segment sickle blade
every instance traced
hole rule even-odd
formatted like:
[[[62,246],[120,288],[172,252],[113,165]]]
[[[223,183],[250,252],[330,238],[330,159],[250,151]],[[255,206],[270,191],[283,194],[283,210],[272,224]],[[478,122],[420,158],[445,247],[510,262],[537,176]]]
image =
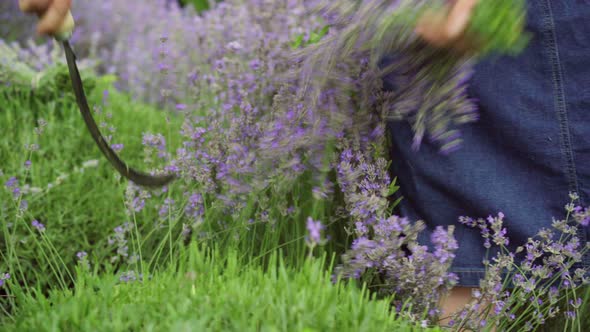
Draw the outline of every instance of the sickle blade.
[[[140,172],[128,166],[111,148],[105,140],[92,116],[84,91],[82,81],[76,63],[76,57],[68,41],[62,41],[65,52],[70,76],[72,83],[72,87],[74,91],[79,109],[82,116],[92,137],[104,155],[119,173],[134,183],[141,186],[148,187],[160,187],[166,185],[176,177],[172,174],[166,175],[159,175],[155,176]]]

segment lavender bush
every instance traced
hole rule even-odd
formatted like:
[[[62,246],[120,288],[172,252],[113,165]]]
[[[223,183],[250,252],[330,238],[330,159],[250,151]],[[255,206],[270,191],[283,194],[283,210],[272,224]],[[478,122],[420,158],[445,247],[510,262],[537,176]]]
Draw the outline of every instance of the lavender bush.
[[[313,29],[318,25],[313,17],[304,17],[305,1],[232,1],[216,4],[201,15],[196,15],[192,7],[181,8],[172,0],[152,0],[140,2],[107,0],[99,2],[87,0],[74,1],[73,12],[78,25],[73,38],[77,50],[83,55],[101,60],[100,71],[106,73],[116,73],[119,77],[119,87],[130,92],[138,99],[163,105],[182,103],[193,97],[192,82],[208,76],[216,76],[210,69],[222,65],[225,55],[247,62],[256,60],[264,50],[272,52],[266,56],[273,58],[294,34],[305,32],[304,28]],[[270,75],[281,61],[279,57],[263,65]],[[160,43],[161,38],[166,36],[166,43]],[[167,75],[159,75],[164,70]]]
[[[18,0],[5,0],[0,3],[0,27],[0,38],[5,40],[12,41],[17,40],[19,41],[29,39],[34,34],[35,18],[21,13],[18,6]]]
[[[72,12],[77,24],[72,40],[76,52],[80,58],[99,60],[98,72],[104,74],[118,74],[118,88],[130,92],[136,99],[164,105],[161,90],[167,88],[174,93],[169,98],[186,99],[189,95],[185,88],[190,82],[189,72],[205,64],[210,64],[217,55],[209,53],[210,45],[214,45],[218,36],[210,30],[198,28],[208,24],[202,17],[196,16],[192,7],[181,8],[176,1],[164,0],[150,0],[141,2],[108,0],[104,1],[79,0],[72,3]],[[0,38],[9,41],[15,40],[30,49],[40,49],[34,43],[34,33],[35,19],[20,12],[16,0],[2,2],[0,14],[4,16]],[[240,34],[238,29],[227,29],[228,26],[211,21],[209,28],[226,29],[233,35]],[[155,48],[161,38],[166,35],[172,36],[167,49],[159,49]],[[174,63],[174,69],[165,79],[157,73]],[[46,57],[46,52],[38,53],[40,64]],[[220,15],[212,15],[213,20]],[[166,60],[161,58],[166,54]]]
[[[462,217],[459,223],[481,230],[485,248],[497,247],[501,250],[494,256],[483,261],[486,266],[486,276],[480,283],[480,288],[474,295],[475,300],[454,317],[451,323],[456,329],[464,328],[477,329],[483,327],[495,327],[500,330],[509,330],[517,328],[527,331],[535,330],[552,318],[560,316],[565,320],[564,330],[580,328],[580,320],[583,286],[587,286],[590,282],[587,268],[582,267],[583,256],[590,250],[590,243],[583,243],[578,236],[578,228],[588,226],[588,210],[574,204],[579,199],[576,193],[570,195],[572,201],[565,207],[567,214],[563,220],[553,219],[552,229],[544,228],[539,231],[537,236],[519,245],[514,253],[507,249],[509,238],[503,225],[505,217],[500,212],[497,217],[489,216],[487,220]]]

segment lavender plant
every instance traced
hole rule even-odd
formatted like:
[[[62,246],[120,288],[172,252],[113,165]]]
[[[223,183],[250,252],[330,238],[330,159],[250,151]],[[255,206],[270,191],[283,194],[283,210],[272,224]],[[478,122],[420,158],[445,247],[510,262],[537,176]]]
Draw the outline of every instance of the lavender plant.
[[[209,10],[197,16],[191,5],[181,9],[173,0],[153,0],[138,2],[109,0],[100,2],[85,0],[80,0],[73,3],[73,12],[77,22],[77,26],[73,39],[77,51],[83,56],[100,59],[100,72],[119,75],[118,86],[140,100],[165,105],[184,104],[193,97],[192,82],[206,75],[209,69],[222,64],[221,58],[235,51],[237,58],[254,60],[264,48],[273,49],[272,57],[281,47],[277,43],[284,45],[296,33],[304,32],[303,26],[312,29],[316,26],[312,19],[302,15],[305,1],[284,1],[280,2],[258,1],[235,1],[213,4]],[[272,62],[271,67],[282,60],[278,58]],[[166,43],[160,43],[161,37],[166,37]],[[164,70],[168,73],[164,76],[159,74]],[[166,98],[161,94],[165,89]]]
[[[388,198],[391,184],[384,159],[379,159],[374,162],[358,151],[347,150],[343,153],[338,168],[338,182],[345,192],[346,209],[353,223],[355,239],[350,250],[344,254],[342,264],[336,269],[335,276],[350,279],[362,279],[372,285],[377,285],[377,292],[384,296],[395,294],[394,305],[400,313],[404,314],[416,322],[424,320],[423,313],[427,312],[432,322],[438,315],[437,306],[442,295],[456,284],[457,276],[448,271],[454,257],[454,252],[458,247],[453,235],[454,227],[447,229],[439,228],[433,233],[432,240],[434,247],[432,252],[418,242],[418,235],[425,227],[422,221],[411,222],[407,219],[391,214]]]
[[[30,38],[34,33],[34,26],[35,18],[26,15],[19,11],[18,0],[9,0],[0,2],[0,22],[3,22],[0,26],[0,39],[3,39],[7,41],[23,41]]]
[[[515,252],[508,251],[509,238],[504,227],[504,216],[501,212],[495,217],[490,216],[486,219],[460,218],[461,224],[480,230],[486,248],[495,247],[499,249],[495,256],[484,260],[486,267],[486,274],[484,279],[480,281],[480,288],[474,295],[475,299],[451,319],[451,325],[458,330],[463,328],[478,329],[494,327],[499,330],[509,331],[517,328],[528,331],[535,330],[551,319],[561,315],[565,322],[564,330],[578,330],[581,325],[579,320],[582,288],[590,283],[588,276],[588,268],[581,265],[584,256],[590,248],[590,243],[583,243],[578,236],[579,227],[588,227],[588,210],[574,204],[578,197],[576,193],[570,195],[572,200],[565,208],[567,213],[564,220],[553,220],[552,229],[544,228],[540,230],[535,238],[529,238],[527,242],[517,247]]]
[[[173,87],[174,93],[170,98],[182,99],[187,97],[187,91],[182,91],[182,87],[187,86],[188,80],[187,73],[211,59],[211,55],[207,54],[207,44],[214,42],[210,37],[206,42],[207,29],[199,29],[202,25],[202,18],[196,15],[191,6],[183,10],[176,1],[164,0],[134,1],[116,1],[112,0],[100,1],[81,0],[72,2],[72,12],[76,21],[76,28],[71,41],[79,58],[98,60],[98,71],[102,74],[115,74],[119,77],[118,87],[129,92],[137,99],[164,105],[160,90]],[[20,12],[16,0],[2,2],[0,14],[7,17],[6,24],[4,18],[0,38],[9,41],[16,40],[22,46],[29,50],[41,50],[34,34],[35,19]],[[171,35],[170,50],[159,50],[154,48],[163,35]],[[158,74],[161,69],[175,62],[175,69],[165,81],[151,78],[161,78]],[[36,64],[42,65],[49,52],[39,52]],[[161,57],[161,52],[168,52],[166,62]],[[191,48],[203,46],[203,53]]]

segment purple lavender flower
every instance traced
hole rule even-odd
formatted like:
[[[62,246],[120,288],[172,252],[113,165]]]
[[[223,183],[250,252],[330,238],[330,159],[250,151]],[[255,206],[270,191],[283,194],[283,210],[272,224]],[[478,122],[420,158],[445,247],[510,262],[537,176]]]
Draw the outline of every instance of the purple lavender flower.
[[[46,231],[45,230],[45,226],[37,220],[33,220],[30,224],[40,232]]]
[[[127,236],[127,234],[131,232],[133,226],[130,222],[126,222],[121,225],[114,228],[114,234],[108,237],[108,242],[109,246],[113,246],[115,251],[115,255],[110,258],[112,263],[119,261],[123,259],[129,259],[130,256],[129,251]]]
[[[433,254],[438,260],[442,265],[455,258],[455,256],[453,252],[459,248],[457,242],[452,235],[452,232],[445,231],[441,226],[436,228],[431,237],[432,244],[434,245],[435,250]]]
[[[175,201],[171,198],[167,198],[164,200],[164,204],[161,205],[159,212],[160,217],[162,218],[166,218],[171,210],[171,208],[175,203]]]
[[[126,283],[136,281],[138,278],[137,273],[136,275],[135,271],[131,270],[132,271],[124,272],[122,273],[119,278],[120,281]]]
[[[5,184],[6,188],[11,189],[15,187],[18,183],[18,181],[16,177],[11,177]]]
[[[82,260],[86,258],[87,257],[87,253],[85,251],[81,251],[77,253],[76,256],[79,259],[77,260]]]
[[[324,241],[323,240],[321,236],[321,232],[324,228],[324,227],[321,222],[322,221],[315,221],[310,217],[308,217],[306,226],[308,231],[308,243],[313,246],[320,244]]]
[[[10,274],[8,273],[2,273],[4,274],[0,274],[0,287],[1,287],[5,284],[6,280],[9,280],[10,278]]]
[[[575,311],[566,311],[565,314],[566,318],[571,319],[575,319],[577,316]]]
[[[21,189],[18,184],[18,180],[16,177],[12,177],[5,183],[5,187],[11,191],[14,199],[18,199],[20,197],[21,193]]]
[[[118,152],[122,150],[124,146],[123,144],[119,143],[117,144],[112,144],[111,147],[115,152]]]

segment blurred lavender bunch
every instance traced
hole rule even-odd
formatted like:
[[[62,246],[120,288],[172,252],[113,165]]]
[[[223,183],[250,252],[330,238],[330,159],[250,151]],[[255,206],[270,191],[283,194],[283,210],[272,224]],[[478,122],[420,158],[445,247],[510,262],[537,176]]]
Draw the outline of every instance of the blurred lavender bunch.
[[[383,120],[405,120],[410,122],[414,131],[414,148],[418,149],[425,136],[440,144],[440,152],[450,152],[457,148],[461,141],[458,126],[477,120],[476,106],[466,95],[467,82],[471,75],[473,62],[479,57],[491,54],[516,54],[526,45],[527,39],[523,32],[525,8],[525,1],[481,1],[475,9],[475,14],[467,32],[477,36],[478,53],[473,56],[461,56],[426,45],[414,31],[418,18],[427,10],[443,10],[443,1],[413,0],[390,1],[386,0],[364,0],[360,1],[334,1],[318,2],[313,12],[323,15],[330,29],[329,33],[322,39],[301,49],[293,55],[292,60],[300,64],[294,68],[291,75],[301,80],[303,95],[314,102],[322,91],[336,88],[339,94],[350,94],[357,91],[354,86],[359,72],[365,71],[372,74],[365,76],[375,80],[382,80],[384,89],[377,91],[368,88],[360,89],[360,100],[368,101],[368,106],[376,108]],[[375,83],[364,82],[360,84],[374,87]],[[368,112],[361,108],[358,112]]]

